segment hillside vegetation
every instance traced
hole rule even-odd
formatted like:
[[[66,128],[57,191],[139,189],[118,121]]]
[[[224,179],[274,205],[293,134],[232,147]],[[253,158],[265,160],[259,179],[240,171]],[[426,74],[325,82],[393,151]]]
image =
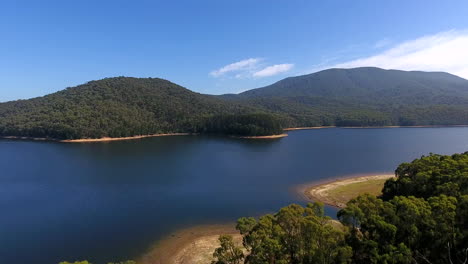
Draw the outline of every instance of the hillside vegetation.
[[[187,132],[196,133],[200,130],[205,131],[204,123],[219,115],[254,113],[254,109],[207,95],[198,94],[165,80],[149,78],[147,79],[119,77],[94,81],[39,98],[9,102],[0,104],[0,135],[7,136],[41,137],[59,139],[97,138],[106,137],[121,137],[161,133]]]
[[[287,78],[271,85],[261,88],[250,90],[238,95],[225,95],[228,100],[247,102],[263,109],[278,113],[286,113],[290,118],[291,126],[309,126],[332,125],[342,126],[425,125],[451,125],[468,124],[468,81],[459,77],[444,72],[413,72],[393,70],[386,70],[368,67],[351,69],[331,69],[307,75]]]
[[[163,79],[118,77],[94,81],[45,96],[31,99],[0,103],[0,136],[12,136],[69,139],[115,137],[183,132],[194,133],[211,133],[256,136],[280,134],[282,128],[306,126],[327,126],[446,125],[468,125],[468,81],[447,73],[408,72],[370,68],[332,69],[308,75],[288,78],[266,87],[252,90],[236,95],[213,96],[196,93]]]

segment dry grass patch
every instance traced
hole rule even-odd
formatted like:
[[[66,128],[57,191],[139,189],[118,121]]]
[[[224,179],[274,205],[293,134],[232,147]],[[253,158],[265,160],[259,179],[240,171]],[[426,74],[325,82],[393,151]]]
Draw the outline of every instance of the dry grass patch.
[[[332,206],[343,208],[349,200],[365,193],[376,195],[381,194],[382,189],[386,180],[395,176],[393,175],[376,175],[372,176],[364,176],[339,180],[324,184],[312,186],[306,189],[305,193],[307,197],[313,200],[319,201]]]

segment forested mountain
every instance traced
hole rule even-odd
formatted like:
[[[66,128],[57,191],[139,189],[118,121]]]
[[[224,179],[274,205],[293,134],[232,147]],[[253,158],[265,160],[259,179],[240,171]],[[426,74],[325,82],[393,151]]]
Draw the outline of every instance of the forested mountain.
[[[118,77],[94,81],[45,96],[31,99],[0,103],[0,136],[20,136],[65,139],[115,137],[175,132],[214,133],[245,135],[279,134],[282,128],[301,126],[326,126],[330,125],[347,126],[424,125],[468,125],[468,81],[448,73],[410,72],[372,68],[351,69],[332,69],[302,76],[288,78],[266,87],[252,90],[236,95],[213,96],[196,93],[163,79]]]
[[[261,88],[250,90],[238,95],[224,95],[228,100],[246,102],[274,112],[286,113],[294,120],[292,125],[304,126],[323,125],[355,126],[402,125],[445,125],[468,124],[468,80],[443,72],[413,72],[366,67],[350,69],[330,69],[307,75],[287,78],[271,85]]]
[[[180,132],[198,132],[210,118],[220,116],[255,112],[251,108],[208,95],[198,94],[165,80],[153,78],[144,79],[134,78],[118,77],[94,81],[39,98],[9,102],[0,104],[0,136],[16,136],[45,137],[59,139],[118,137],[159,133]]]
[[[383,101],[390,100],[396,103],[428,104],[449,103],[453,103],[459,97],[464,97],[468,100],[468,80],[443,72],[430,72],[387,70],[371,67],[362,67],[364,68],[342,69],[330,69],[306,75],[286,78],[271,85],[261,88],[254,89],[241,93],[240,96],[247,97],[266,97],[279,96],[283,97],[310,96],[322,97],[338,99],[343,98],[353,98],[362,101]]]

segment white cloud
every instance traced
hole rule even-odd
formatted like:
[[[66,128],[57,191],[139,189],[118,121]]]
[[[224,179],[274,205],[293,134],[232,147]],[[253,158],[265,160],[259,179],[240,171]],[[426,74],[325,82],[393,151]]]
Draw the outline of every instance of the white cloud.
[[[212,71],[210,74],[215,77],[219,77],[227,73],[234,72],[246,71],[254,69],[258,66],[256,65],[262,60],[259,58],[250,58],[248,59],[243,60],[233,63],[229,64],[217,70]],[[238,77],[242,76],[242,74],[237,74]]]
[[[269,66],[263,69],[253,73],[253,76],[256,77],[266,77],[275,75],[289,71],[294,65],[295,64],[279,64],[275,65]]]
[[[412,70],[431,71],[445,71],[460,76],[464,78],[468,78],[468,31],[452,30],[411,40],[395,45],[379,54],[332,65],[325,68],[349,68],[369,66],[373,66],[388,69]]]

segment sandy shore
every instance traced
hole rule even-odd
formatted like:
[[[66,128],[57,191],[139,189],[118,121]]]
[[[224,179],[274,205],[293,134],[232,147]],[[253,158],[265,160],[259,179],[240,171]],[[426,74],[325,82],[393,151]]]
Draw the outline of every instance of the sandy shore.
[[[251,139],[271,139],[287,137],[289,135],[284,133],[282,134],[276,135],[260,136],[232,136],[236,138]]]
[[[65,140],[61,140],[58,142],[72,143],[76,143],[97,142],[117,141],[126,140],[130,140],[146,138],[153,137],[174,136],[194,135],[190,133],[164,133],[162,134],[142,135],[127,137],[121,137],[115,138],[107,137],[95,139],[83,139]]]
[[[382,187],[385,180],[395,177],[394,174],[380,174],[378,175],[371,175],[359,176],[348,178],[339,179],[323,183],[304,185],[296,189],[308,199],[322,202],[325,204],[336,207],[341,208],[345,207],[347,201],[355,196],[376,188],[373,186],[369,187],[365,184],[372,183],[377,184],[377,187]],[[336,191],[340,189],[344,191],[344,194],[337,193]],[[349,187],[349,191],[345,189]]]
[[[64,140],[49,138],[26,137],[11,136],[7,136],[1,137],[0,138],[7,139],[23,140],[44,141],[50,141],[66,143],[77,143],[98,142],[119,141],[126,140],[130,140],[146,138],[153,137],[172,136],[195,135],[197,134],[185,133],[163,133],[161,134],[142,135],[127,137],[118,137],[116,138],[106,137],[94,139],[82,139]]]
[[[228,234],[233,235],[235,243],[242,246],[242,237],[235,228],[235,223],[229,224],[205,225],[187,228],[175,232],[162,239],[156,243],[144,254],[137,261],[142,264],[202,264],[211,263],[214,250],[219,246],[218,237],[222,234]],[[382,174],[376,175],[367,175],[351,176],[347,178],[336,179],[325,182],[303,185],[296,190],[301,192],[302,197],[313,200],[317,200],[329,205],[341,208],[345,206],[346,201],[338,201],[329,195],[331,191],[341,187],[354,186],[353,189],[361,191],[362,183],[368,183],[374,181],[378,181],[380,191],[384,181],[395,176],[392,174]],[[337,227],[341,227],[341,223],[334,221],[333,225]]]
[[[66,140],[62,140],[50,138],[23,137],[13,136],[5,136],[0,138],[7,139],[23,140],[44,141],[51,141],[65,143],[81,143],[104,142],[117,141],[132,140],[146,138],[154,137],[173,136],[197,135],[193,133],[164,133],[160,134],[142,135],[127,137],[116,137],[118,138],[106,137],[93,139],[93,138],[78,139]],[[243,137],[235,136],[230,136],[235,138],[254,139],[271,139],[287,137],[289,135],[284,133],[279,135],[259,136],[247,136]]]
[[[138,263],[145,264],[202,264],[211,263],[213,251],[219,246],[218,237],[222,234],[228,234],[233,235],[235,242],[241,245],[242,243],[242,238],[238,231],[235,228],[235,223],[230,224],[206,225],[192,227],[180,230],[159,241],[145,254],[138,260]]]

